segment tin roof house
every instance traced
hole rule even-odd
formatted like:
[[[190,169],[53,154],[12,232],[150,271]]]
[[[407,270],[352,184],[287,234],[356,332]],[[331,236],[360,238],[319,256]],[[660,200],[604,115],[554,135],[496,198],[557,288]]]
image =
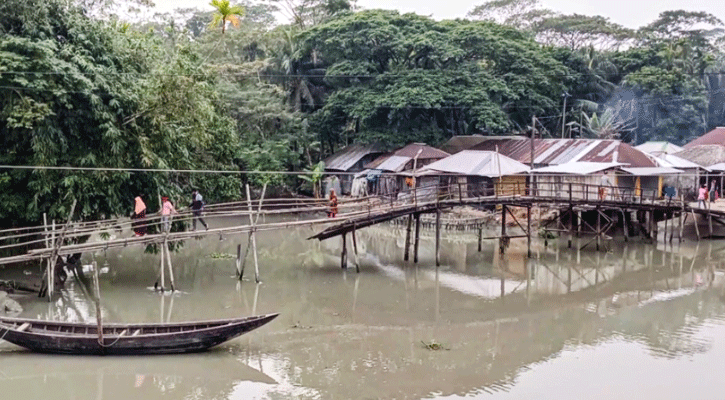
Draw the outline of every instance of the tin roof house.
[[[421,173],[429,175],[438,174],[444,182],[448,183],[449,190],[452,194],[464,197],[477,197],[496,194],[502,195],[525,194],[527,175],[529,167],[509,157],[489,151],[463,150],[453,155],[430,164],[422,168]]]
[[[344,172],[348,174],[340,174],[339,178],[340,182],[340,192],[343,194],[350,194],[353,176],[349,173],[359,172],[363,170],[365,165],[386,152],[381,144],[371,144],[367,145],[355,144],[346,147],[335,153],[324,160],[326,172]]]

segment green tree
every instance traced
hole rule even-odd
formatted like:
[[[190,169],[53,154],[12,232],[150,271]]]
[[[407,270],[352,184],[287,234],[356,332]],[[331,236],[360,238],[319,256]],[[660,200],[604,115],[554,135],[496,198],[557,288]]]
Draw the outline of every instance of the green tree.
[[[231,6],[229,0],[212,0],[210,4],[215,8],[212,21],[210,25],[211,27],[215,27],[221,25],[222,29],[222,33],[223,35],[226,29],[227,22],[231,23],[234,27],[239,27],[240,23],[240,17],[244,15],[244,8],[237,5]]]

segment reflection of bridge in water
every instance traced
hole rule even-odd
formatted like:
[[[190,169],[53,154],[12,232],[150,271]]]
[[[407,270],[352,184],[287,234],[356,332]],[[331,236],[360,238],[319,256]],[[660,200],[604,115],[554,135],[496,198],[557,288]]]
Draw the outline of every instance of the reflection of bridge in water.
[[[406,316],[429,310],[436,315],[428,324],[416,323],[402,315],[397,324],[381,324],[377,317],[385,311],[369,305],[384,292],[383,288],[355,284],[351,286],[350,316],[355,324],[276,333],[265,341],[265,348],[256,350],[259,357],[278,361],[287,379],[318,390],[333,398],[353,393],[372,398],[422,398],[432,394],[465,396],[480,391],[508,391],[531,365],[557,357],[568,346],[593,345],[614,338],[637,343],[657,357],[671,358],[706,352],[712,340],[697,334],[698,329],[709,320],[722,319],[723,305],[717,292],[724,286],[723,276],[714,272],[714,263],[694,263],[691,258],[638,246],[597,258],[582,256],[577,268],[584,277],[574,278],[570,289],[550,272],[557,259],[556,250],[542,251],[534,261],[528,287],[491,298],[488,290],[476,293],[467,287],[496,279],[495,261],[489,261],[491,278],[474,276],[447,268],[424,268],[413,265],[395,266],[380,260],[379,270],[387,277],[398,283],[405,294]],[[441,352],[427,351],[419,342],[433,339],[451,350]],[[563,250],[559,257],[576,256],[576,251]],[[329,337],[323,346],[314,338]],[[328,382],[345,382],[340,387]],[[509,281],[521,283],[523,277]]]

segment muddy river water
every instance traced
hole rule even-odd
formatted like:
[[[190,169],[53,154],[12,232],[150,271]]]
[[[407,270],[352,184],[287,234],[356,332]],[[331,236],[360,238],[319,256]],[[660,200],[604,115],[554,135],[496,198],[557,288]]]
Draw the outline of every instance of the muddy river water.
[[[526,239],[513,239],[505,256],[499,256],[495,242],[484,242],[481,253],[473,232],[443,232],[442,267],[435,269],[433,232],[423,231],[420,264],[402,262],[405,231],[397,227],[385,225],[358,231],[360,272],[340,270],[340,238],[319,242],[305,240],[316,231],[310,228],[259,233],[261,285],[254,284],[251,255],[242,282],[234,278],[234,259],[228,257],[247,236],[211,237],[189,241],[172,257],[179,292],[160,294],[152,290],[160,258],[134,247],[94,254],[102,269],[101,286],[104,322],[186,321],[278,312],[282,314],[272,323],[203,354],[141,357],[80,357],[35,355],[6,343],[0,344],[0,398],[105,399],[453,399],[471,398],[482,399],[721,399],[725,348],[725,242],[719,241],[655,246],[637,241],[610,243],[608,252],[568,249],[565,241],[535,242],[533,259],[526,261]],[[60,298],[51,303],[33,297],[20,299],[26,317],[57,320],[94,321],[94,307],[72,279]],[[84,254],[84,263],[91,262],[91,254]],[[38,275],[33,268],[23,274]],[[583,238],[573,244],[584,246]]]

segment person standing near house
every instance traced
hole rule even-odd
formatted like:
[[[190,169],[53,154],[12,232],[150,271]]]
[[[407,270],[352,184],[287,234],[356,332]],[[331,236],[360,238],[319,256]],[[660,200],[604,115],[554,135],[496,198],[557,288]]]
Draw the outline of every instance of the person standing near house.
[[[192,223],[192,230],[196,232],[196,223],[198,219],[207,231],[208,229],[208,225],[202,217],[202,215],[204,204],[203,198],[198,190],[193,190],[192,195],[192,201],[189,206],[191,209],[193,214]]]
[[[178,214],[174,206],[170,201],[168,197],[162,196],[161,220],[162,224],[163,232],[169,232],[171,225],[171,214]]]
[[[705,183],[700,188],[698,194],[698,207],[702,208],[706,208],[706,204],[705,203],[708,193]]]
[[[600,186],[599,191],[599,197],[600,201],[602,201],[606,198],[607,192],[607,190],[612,184],[608,174],[606,170],[602,175],[601,178]]]

